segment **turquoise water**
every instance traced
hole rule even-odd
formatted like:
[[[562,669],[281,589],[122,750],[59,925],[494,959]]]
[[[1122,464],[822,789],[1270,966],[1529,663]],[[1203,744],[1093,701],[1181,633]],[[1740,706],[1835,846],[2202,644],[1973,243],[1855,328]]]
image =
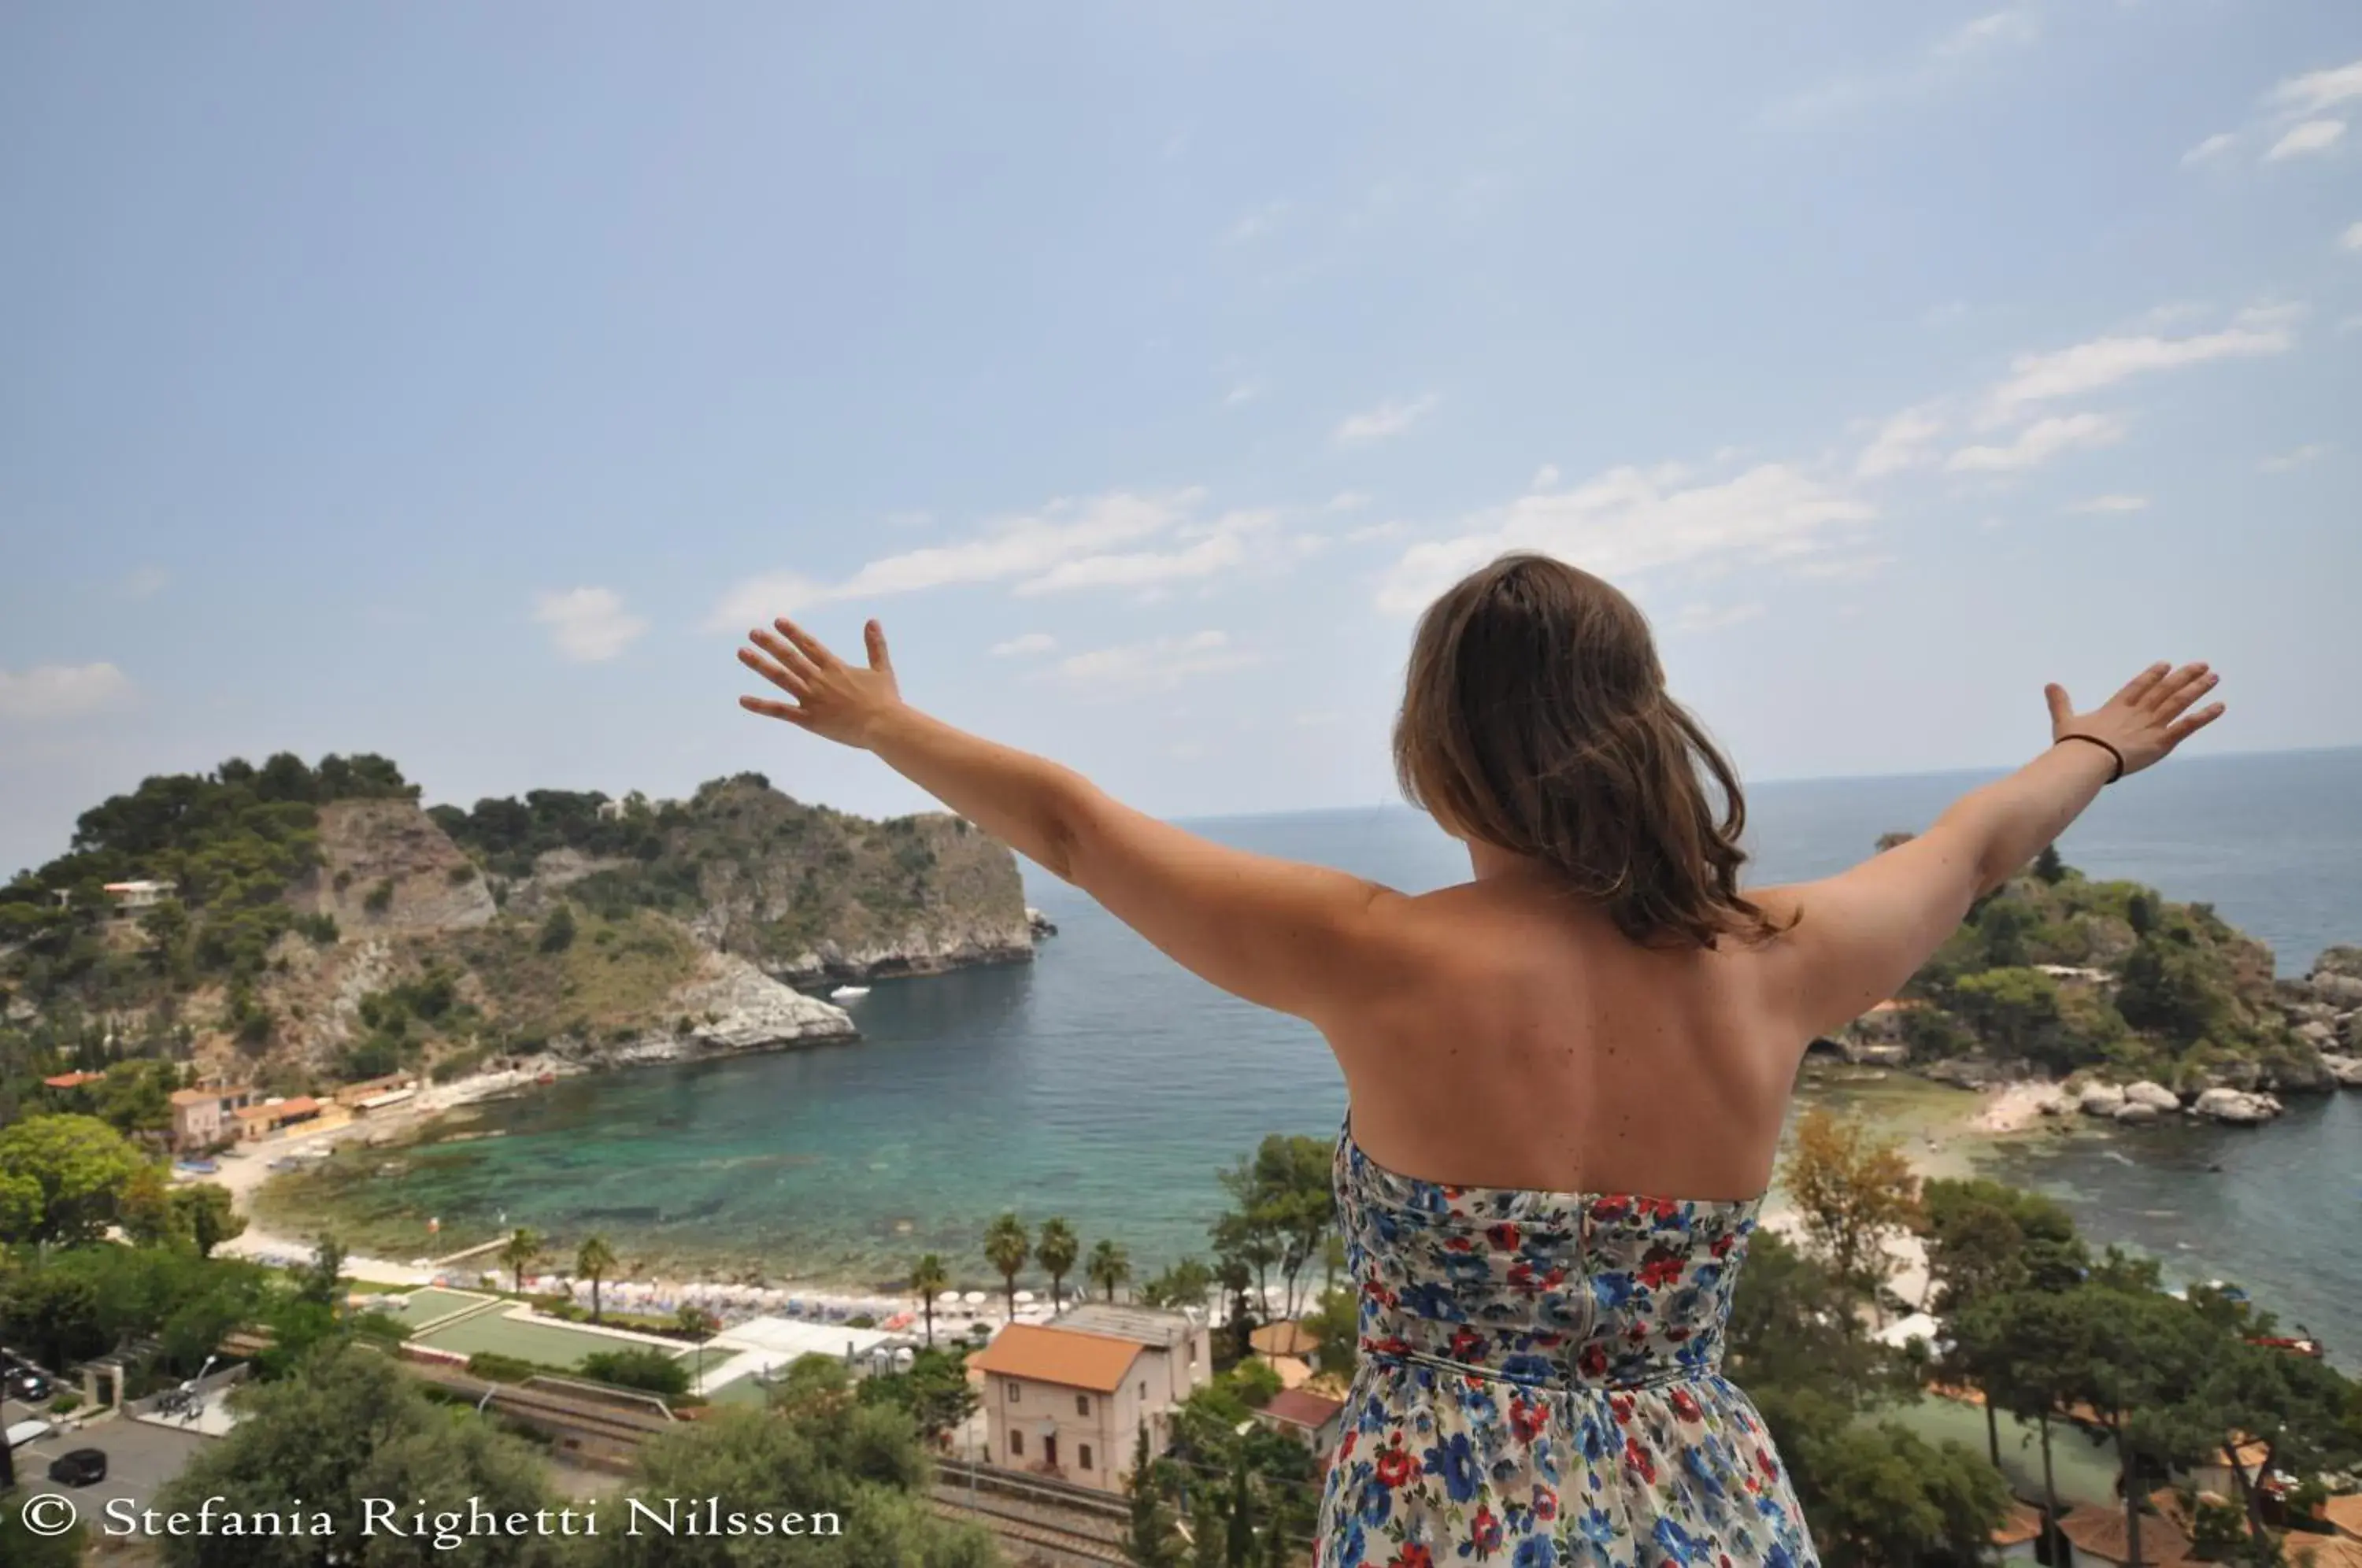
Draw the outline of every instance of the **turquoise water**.
[[[1069,888],[1032,876],[1030,896],[1062,926],[1033,963],[878,984],[853,1008],[866,1037],[855,1045],[582,1078],[485,1110],[473,1129],[498,1134],[403,1155],[340,1154],[327,1176],[354,1244],[403,1256],[426,1250],[425,1218],[442,1220],[439,1251],[525,1223],[567,1243],[596,1229],[625,1253],[626,1273],[737,1259],[811,1278],[884,1283],[922,1251],[941,1251],[964,1285],[994,1284],[977,1249],[983,1223],[1002,1209],[1069,1217],[1088,1243],[1113,1235],[1143,1271],[1205,1246],[1205,1226],[1221,1206],[1214,1174],[1271,1132],[1332,1133],[1344,1107],[1341,1081],[1322,1043],[1304,1025],[1229,999],[1178,969]],[[2096,1236],[2134,1240],[2214,1274],[2254,1278],[2257,1294],[2337,1343],[2362,1344],[2362,1262],[2345,1245],[2362,1176],[2362,1096],[2302,1107],[2280,1127],[2065,1142],[2043,1156],[2008,1152],[2011,1172],[2059,1189]],[[2114,789],[2061,845],[2070,863],[2215,902],[2226,917],[2275,944],[2287,972],[2334,940],[2362,940],[2362,751],[2191,761]],[[1752,797],[1762,880],[1818,876],[1861,856],[1883,830],[1920,827],[1973,778],[1958,776],[1763,786]],[[1425,889],[1465,874],[1457,847],[1406,810],[1361,810],[1200,823],[1223,840]],[[1937,1091],[1893,1084],[1876,1091],[1905,1107]]]

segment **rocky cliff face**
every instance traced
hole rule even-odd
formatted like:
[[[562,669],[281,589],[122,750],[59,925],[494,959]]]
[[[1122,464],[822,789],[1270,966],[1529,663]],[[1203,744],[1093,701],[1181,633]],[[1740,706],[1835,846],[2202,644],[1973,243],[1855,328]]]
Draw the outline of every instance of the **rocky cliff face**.
[[[414,801],[370,800],[332,802],[318,812],[320,865],[289,892],[287,901],[304,912],[330,915],[343,932],[370,934],[473,927],[490,922],[498,910],[478,867]]]

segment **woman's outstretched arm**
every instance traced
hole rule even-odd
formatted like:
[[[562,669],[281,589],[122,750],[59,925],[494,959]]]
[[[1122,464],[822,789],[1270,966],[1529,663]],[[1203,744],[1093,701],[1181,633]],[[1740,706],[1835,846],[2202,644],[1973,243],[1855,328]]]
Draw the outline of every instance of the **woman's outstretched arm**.
[[[950,808],[1063,879],[1077,885],[1165,953],[1209,981],[1253,1002],[1307,1017],[1319,1013],[1322,1000],[1359,983],[1375,911],[1393,895],[1385,888],[1340,871],[1276,859],[1219,845],[1122,805],[1069,767],[962,731],[902,702],[882,631],[874,620],[865,626],[867,667],[846,663],[793,623],[784,619],[753,633],[739,659],[792,700],[741,697],[742,706],[845,745],[866,749]]]
[[[2061,687],[2047,688],[2054,740],[2051,747],[2018,771],[1960,797],[1927,831],[1841,874],[1815,883],[1767,890],[1760,899],[1774,913],[1797,917],[1793,930],[1778,940],[1772,959],[1778,1004],[1811,1038],[1840,1026],[1894,993],[1955,931],[1976,900],[2003,884],[2070,824],[2114,777],[2148,767],[2223,712],[2221,702],[2191,712],[2218,680],[2205,665],[2156,665],[2144,671],[2099,709],[2078,715]]]

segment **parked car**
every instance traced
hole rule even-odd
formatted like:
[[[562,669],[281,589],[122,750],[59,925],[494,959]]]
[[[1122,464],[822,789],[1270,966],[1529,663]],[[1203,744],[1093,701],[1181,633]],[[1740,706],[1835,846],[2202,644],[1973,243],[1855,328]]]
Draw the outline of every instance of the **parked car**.
[[[6,1447],[12,1450],[52,1434],[55,1430],[53,1423],[43,1419],[34,1419],[18,1421],[7,1426],[5,1430],[5,1442]]]
[[[5,1391],[8,1396],[28,1403],[39,1403],[49,1399],[55,1389],[51,1380],[39,1372],[25,1368],[9,1374],[6,1379]]]
[[[105,1479],[107,1473],[107,1459],[104,1452],[94,1447],[71,1451],[51,1463],[48,1472],[49,1479],[55,1484],[76,1487],[94,1485]]]

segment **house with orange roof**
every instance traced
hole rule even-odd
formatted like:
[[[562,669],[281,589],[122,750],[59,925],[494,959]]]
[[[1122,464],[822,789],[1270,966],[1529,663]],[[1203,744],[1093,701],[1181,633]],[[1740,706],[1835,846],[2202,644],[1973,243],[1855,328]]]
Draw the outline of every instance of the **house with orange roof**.
[[[2321,1516],[2336,1533],[2362,1542],[2362,1493],[2353,1493],[2329,1497],[2322,1507]]]
[[[2067,1512],[2058,1519],[2058,1529],[2070,1544],[2072,1568],[2119,1568],[2135,1563],[2125,1510],[2121,1505],[2081,1505]],[[2166,1515],[2144,1509],[2139,1521],[2139,1568],[2192,1568],[2191,1544],[2187,1535]]]
[[[1994,1528],[1989,1537],[1999,1562],[2038,1562],[2037,1549],[2043,1530],[2043,1515],[2041,1510],[2022,1501],[2013,1498],[2001,1524]]]
[[[1344,1401],[1301,1387],[1283,1389],[1256,1412],[1255,1419],[1264,1426],[1306,1446],[1317,1459],[1325,1461],[1341,1438]]]
[[[234,1114],[257,1101],[257,1090],[246,1086],[217,1086],[180,1089],[169,1096],[172,1117],[172,1143],[175,1152],[186,1154],[200,1154],[234,1140],[239,1135]]]
[[[103,1081],[105,1075],[102,1072],[76,1071],[43,1078],[44,1087],[60,1090],[72,1090],[84,1088]]]
[[[1109,1492],[1120,1490],[1143,1427],[1153,1453],[1164,1452],[1173,1408],[1213,1375],[1208,1326],[1191,1315],[1109,1303],[1080,1303],[1048,1324],[1011,1323],[966,1363],[971,1375],[980,1375],[989,1463],[1000,1467],[1060,1479]]]

